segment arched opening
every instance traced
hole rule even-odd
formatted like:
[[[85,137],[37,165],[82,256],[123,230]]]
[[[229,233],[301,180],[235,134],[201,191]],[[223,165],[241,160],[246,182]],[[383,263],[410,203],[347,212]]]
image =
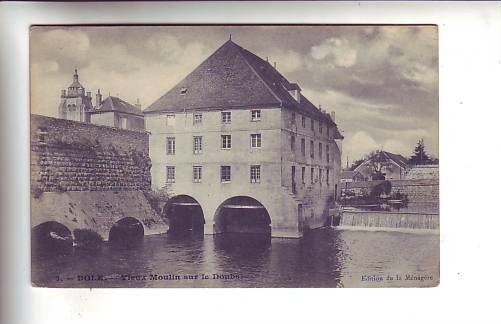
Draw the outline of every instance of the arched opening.
[[[109,235],[109,242],[113,244],[126,244],[126,245],[138,243],[138,242],[142,241],[144,234],[144,228],[141,222],[135,218],[131,217],[126,217],[121,219],[114,224],[110,230]]]
[[[163,212],[163,216],[169,224],[169,232],[176,233],[191,231],[197,233],[203,233],[205,221],[202,208],[198,202],[190,196],[186,195],[179,195],[170,199],[165,206]]]
[[[71,253],[73,245],[73,239],[71,231],[67,227],[60,223],[53,221],[49,221],[33,227],[31,235],[32,239],[32,250],[35,255],[58,255]]]
[[[271,235],[271,220],[268,212],[262,204],[254,198],[246,196],[238,196],[227,199],[223,202],[216,211],[215,218],[215,233],[238,233],[261,234]]]

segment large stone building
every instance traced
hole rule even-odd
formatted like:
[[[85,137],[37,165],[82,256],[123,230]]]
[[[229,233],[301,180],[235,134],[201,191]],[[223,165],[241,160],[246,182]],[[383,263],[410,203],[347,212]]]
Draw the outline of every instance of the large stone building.
[[[145,110],[146,129],[150,132],[150,155],[152,162],[152,188],[157,189],[165,188],[172,197],[166,209],[167,217],[171,216],[171,229],[175,212],[184,214],[180,209],[185,208],[184,217],[191,217],[198,211],[198,223],[205,223],[204,230],[206,234],[226,232],[267,232],[276,237],[300,237],[306,229],[318,228],[329,222],[328,203],[335,199],[340,175],[341,135],[331,115],[318,109],[302,94],[299,86],[288,81],[269,63],[229,40],[179,83]],[[197,221],[191,219],[194,228]]]
[[[144,118],[138,101],[134,106],[117,97],[110,96],[103,101],[100,89],[96,94],[95,106],[93,106],[91,92],[87,92],[80,82],[77,70],[75,69],[72,83],[67,89],[61,91],[61,101],[59,107],[59,118],[64,119],[95,124],[112,127],[133,130],[144,130]]]

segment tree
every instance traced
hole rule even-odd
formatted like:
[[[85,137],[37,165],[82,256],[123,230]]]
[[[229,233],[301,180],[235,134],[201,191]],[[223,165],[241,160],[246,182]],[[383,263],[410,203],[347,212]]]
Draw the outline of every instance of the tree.
[[[377,150],[379,151],[374,151],[369,154],[366,159],[369,161],[369,165],[372,170],[371,176],[372,180],[385,180],[385,175],[383,172],[383,167],[387,171],[393,171],[393,165],[388,159],[384,152]]]
[[[420,140],[419,140],[414,150],[414,154],[413,154],[408,162],[412,165],[418,165],[431,164],[432,161],[425,151],[424,140],[422,139]]]

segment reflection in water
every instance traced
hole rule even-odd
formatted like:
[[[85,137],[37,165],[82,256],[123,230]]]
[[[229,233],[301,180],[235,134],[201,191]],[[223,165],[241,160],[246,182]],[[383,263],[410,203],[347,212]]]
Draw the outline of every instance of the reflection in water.
[[[177,235],[172,234],[147,236],[134,247],[125,247],[106,244],[98,251],[76,251],[69,255],[55,256],[33,256],[33,282],[41,286],[68,287],[344,287],[403,286],[433,285],[438,282],[439,235],[398,233],[394,232],[363,232],[332,229],[314,230],[301,239],[270,239],[260,235],[224,234],[214,236],[197,234],[192,231]],[[434,279],[426,282],[365,282],[360,279],[365,275],[383,275],[393,274],[433,275]]]

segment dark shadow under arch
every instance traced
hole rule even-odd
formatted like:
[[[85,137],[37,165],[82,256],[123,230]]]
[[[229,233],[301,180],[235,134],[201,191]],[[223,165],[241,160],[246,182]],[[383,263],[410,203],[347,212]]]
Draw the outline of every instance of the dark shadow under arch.
[[[202,208],[198,201],[192,197],[187,195],[177,195],[179,196],[172,197],[166,204],[163,210],[162,217],[169,223],[169,233],[181,233],[189,231],[196,233],[203,233],[204,229],[205,220]]]
[[[133,244],[140,242],[144,238],[144,228],[142,223],[137,219],[133,217],[126,217],[117,221],[111,228],[109,234],[109,243],[121,245],[124,244],[126,245]]]
[[[31,235],[32,253],[38,256],[42,255],[65,254],[71,253],[73,245],[73,239],[71,231],[64,225],[58,222],[53,221],[49,221],[40,224],[32,228]]]
[[[251,197],[245,196],[236,196],[226,200],[220,205],[216,211],[214,219],[215,227],[215,233],[241,233],[262,234],[271,235],[271,219],[267,210],[259,201]]]

